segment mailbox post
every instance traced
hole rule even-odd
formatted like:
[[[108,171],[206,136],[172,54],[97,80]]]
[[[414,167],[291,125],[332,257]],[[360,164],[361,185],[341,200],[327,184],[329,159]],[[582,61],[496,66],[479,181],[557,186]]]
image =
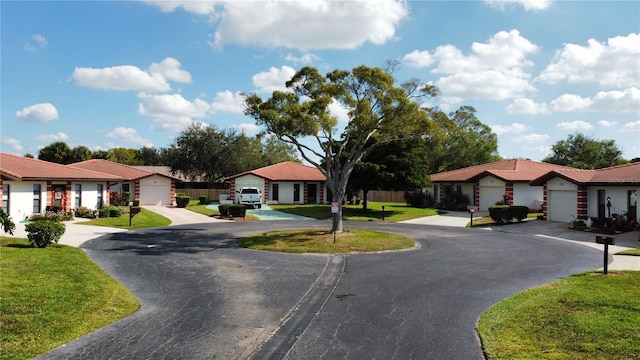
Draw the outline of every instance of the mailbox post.
[[[605,275],[608,274],[608,246],[611,245],[615,245],[615,238],[607,236],[602,236],[598,235],[597,237],[596,235],[596,243],[600,244],[604,244],[604,267],[603,265]]]
[[[473,218],[475,211],[474,209],[469,209],[470,217],[470,227],[474,226],[473,225]]]
[[[139,213],[140,213],[141,208],[138,206],[130,206],[129,217],[130,217],[129,221],[129,225],[131,228],[132,224],[132,220],[135,215]]]
[[[385,215],[385,207],[383,204],[382,209],[382,221],[384,221]]]

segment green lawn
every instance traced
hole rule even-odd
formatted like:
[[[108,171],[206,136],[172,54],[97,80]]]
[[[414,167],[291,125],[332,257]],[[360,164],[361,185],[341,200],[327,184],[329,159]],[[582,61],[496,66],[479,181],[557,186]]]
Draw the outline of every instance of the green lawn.
[[[129,226],[130,218],[129,214],[124,214],[117,218],[110,217],[108,218],[104,218],[92,219],[88,221],[79,222],[78,224],[111,227],[133,230],[134,229],[138,229],[169,226],[171,223],[170,219],[153,212],[147,210],[142,207],[140,213],[134,215],[134,216],[131,220],[131,226]],[[128,211],[129,207],[122,207]]]
[[[616,255],[625,255],[636,256],[640,256],[640,249],[629,249],[631,250],[626,250],[616,253]]]
[[[404,249],[414,247],[415,243],[412,239],[396,234],[366,230],[346,230],[342,233],[336,234],[335,243],[333,234],[326,230],[310,229],[306,230],[274,231],[246,237],[239,240],[239,246],[252,249],[292,253],[332,253],[369,252]]]
[[[122,318],[137,310],[140,305],[129,291],[94,264],[79,248],[53,244],[44,249],[30,248],[28,240],[4,237],[0,238],[0,359],[29,359]]]
[[[435,215],[441,212],[438,210],[409,207],[405,203],[383,202],[368,202],[368,210],[364,210],[361,205],[343,205],[343,220],[373,221],[385,219],[385,221],[396,222],[416,218]],[[328,219],[332,217],[330,204],[324,205],[269,205],[275,210],[298,215],[305,216],[317,219]],[[381,210],[384,205],[384,212]]]
[[[491,308],[481,316],[478,329],[488,359],[640,359],[640,272],[623,271],[625,272],[609,272],[608,276],[601,273],[585,273],[569,277],[513,296],[502,301]]]

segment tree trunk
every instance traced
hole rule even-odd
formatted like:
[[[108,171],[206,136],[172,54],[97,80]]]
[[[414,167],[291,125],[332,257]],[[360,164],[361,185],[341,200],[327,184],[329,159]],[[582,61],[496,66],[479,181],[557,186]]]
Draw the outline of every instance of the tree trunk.
[[[368,189],[363,189],[363,209],[366,210],[367,210],[368,206]]]

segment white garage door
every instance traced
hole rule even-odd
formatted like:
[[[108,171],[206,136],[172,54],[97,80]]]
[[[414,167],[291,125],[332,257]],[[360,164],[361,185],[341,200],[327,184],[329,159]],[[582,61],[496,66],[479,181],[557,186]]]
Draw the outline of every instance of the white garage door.
[[[547,198],[547,216],[550,221],[567,222],[571,222],[577,214],[577,194],[575,191],[557,190],[549,190]]]
[[[247,176],[240,177],[235,180],[235,191],[239,191],[243,187],[254,187],[258,188],[263,195],[263,201],[264,199],[264,179],[253,175],[245,175]]]
[[[505,191],[505,187],[500,187],[480,186],[480,210],[487,210],[491,206],[495,206],[496,202],[500,201],[504,199]]]
[[[160,185],[149,185],[145,186],[142,186],[140,190],[140,205],[171,205],[170,196],[171,191],[170,186]]]

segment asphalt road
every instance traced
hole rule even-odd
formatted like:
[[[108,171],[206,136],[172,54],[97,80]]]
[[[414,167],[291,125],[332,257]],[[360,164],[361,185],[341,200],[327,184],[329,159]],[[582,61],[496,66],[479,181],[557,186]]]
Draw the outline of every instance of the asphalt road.
[[[326,221],[273,221],[269,222],[219,223],[180,226],[108,235],[85,243],[82,247],[95,262],[120,281],[138,297],[142,305],[139,312],[40,357],[44,359],[360,359],[483,359],[482,349],[475,330],[479,316],[491,305],[512,294],[572,274],[601,267],[601,251],[574,244],[522,234],[511,234],[476,229],[367,222],[345,223],[345,227],[356,226],[401,233],[416,239],[418,247],[407,251],[339,256],[279,254],[237,248],[235,239],[243,235],[283,228],[330,227]]]

